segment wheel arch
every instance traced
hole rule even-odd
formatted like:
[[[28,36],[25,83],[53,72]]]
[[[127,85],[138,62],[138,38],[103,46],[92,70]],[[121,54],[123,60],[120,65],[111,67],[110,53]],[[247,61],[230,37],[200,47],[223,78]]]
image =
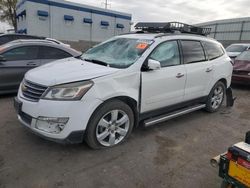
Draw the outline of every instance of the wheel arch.
[[[215,83],[220,82],[221,82],[225,85],[226,89],[228,88],[227,81],[225,78],[222,78],[220,79]]]
[[[118,100],[123,102],[129,106],[132,110],[134,115],[134,127],[137,127],[139,124],[139,111],[138,102],[134,99],[128,96],[114,96],[116,97],[112,97],[108,99],[107,99],[104,101],[98,106],[96,108],[89,119],[87,127],[89,124],[89,123],[93,117],[93,116],[99,108],[100,108],[107,103],[114,100]]]

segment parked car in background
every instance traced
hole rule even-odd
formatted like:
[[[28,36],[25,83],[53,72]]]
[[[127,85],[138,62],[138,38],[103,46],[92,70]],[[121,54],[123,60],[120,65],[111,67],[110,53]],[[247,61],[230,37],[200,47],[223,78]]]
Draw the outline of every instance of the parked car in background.
[[[250,85],[250,50],[242,52],[235,60],[234,63],[233,71],[232,82],[234,83]]]
[[[3,34],[1,35],[0,36],[0,46],[9,42],[20,39],[45,39],[45,37],[36,36],[21,34]]]
[[[81,55],[81,53],[71,48],[56,44],[52,42],[45,40],[44,41],[40,40],[18,40],[20,41],[11,42],[7,44],[0,46],[0,94],[7,93],[16,92],[20,83],[22,80],[26,72],[31,69],[58,59],[61,59],[71,57],[75,57]]]
[[[230,58],[233,59],[234,59],[244,51],[249,49],[250,48],[250,44],[238,43],[240,44],[232,44],[226,48],[227,53]]]

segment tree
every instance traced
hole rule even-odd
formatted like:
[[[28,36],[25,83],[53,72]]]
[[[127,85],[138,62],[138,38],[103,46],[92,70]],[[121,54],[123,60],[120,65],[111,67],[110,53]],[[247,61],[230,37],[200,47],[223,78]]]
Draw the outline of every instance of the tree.
[[[14,27],[16,33],[17,29],[16,12],[16,8],[17,0],[0,0],[0,20],[2,21],[6,21],[11,25]]]

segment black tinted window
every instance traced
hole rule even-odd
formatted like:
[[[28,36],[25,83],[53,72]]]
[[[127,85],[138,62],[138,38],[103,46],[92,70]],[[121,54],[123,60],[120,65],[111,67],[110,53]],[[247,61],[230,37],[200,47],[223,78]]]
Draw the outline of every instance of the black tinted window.
[[[156,48],[150,56],[149,59],[153,59],[158,61],[160,62],[162,67],[164,67],[178,65],[180,64],[180,60],[178,44],[177,41],[171,41],[160,44],[157,48]]]
[[[19,36],[20,39],[42,39],[43,37],[32,36],[26,35],[22,35],[24,36]]]
[[[11,41],[10,37],[6,36],[2,36],[1,38],[0,36],[0,45],[2,45],[10,41]]]
[[[60,49],[55,48],[51,47],[41,46],[40,49],[40,58],[43,59],[61,59],[69,57],[70,57],[73,56],[68,53]]]
[[[184,59],[184,63],[188,64],[189,63],[193,63],[198,62],[205,61],[205,56],[204,51],[200,42],[198,41],[181,41],[183,53]]]
[[[27,46],[25,47],[20,47],[12,49],[11,49],[8,51],[2,54],[6,59],[8,61],[13,61],[24,60],[28,60],[37,59],[38,57],[38,47],[36,46]]]
[[[207,53],[210,60],[217,58],[223,55],[224,53],[220,45],[215,43],[209,42],[203,42],[204,47]]]

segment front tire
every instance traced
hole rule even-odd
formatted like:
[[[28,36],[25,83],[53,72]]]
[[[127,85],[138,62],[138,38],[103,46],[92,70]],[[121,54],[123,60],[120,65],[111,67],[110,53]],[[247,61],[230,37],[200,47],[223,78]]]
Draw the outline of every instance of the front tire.
[[[219,110],[224,100],[226,89],[226,87],[224,83],[220,81],[216,83],[210,92],[210,93],[207,99],[206,104],[206,111],[211,112],[215,112]]]
[[[96,110],[93,114],[89,122],[86,132],[86,141],[89,146],[94,149],[98,149],[112,147],[122,143],[126,140],[131,133],[134,125],[134,115],[132,109],[125,103],[119,100],[114,100],[109,102],[105,103]]]

